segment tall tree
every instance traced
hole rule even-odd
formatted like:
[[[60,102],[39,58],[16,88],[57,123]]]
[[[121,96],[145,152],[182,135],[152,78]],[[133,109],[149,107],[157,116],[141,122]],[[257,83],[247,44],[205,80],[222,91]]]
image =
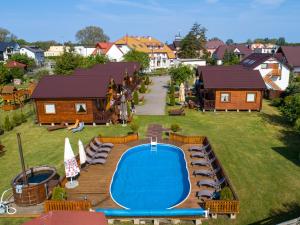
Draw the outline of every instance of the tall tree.
[[[95,26],[88,26],[80,30],[76,33],[76,39],[80,44],[87,45],[94,45],[98,42],[105,42],[109,41],[109,37],[105,34],[102,28]]]
[[[206,35],[207,29],[196,22],[192,27],[189,33],[185,36],[181,42],[181,49],[178,55],[182,58],[200,58],[202,54],[206,52],[205,45],[207,40]]]
[[[4,28],[1,28],[0,26],[0,41],[6,41],[9,36],[10,34],[11,36],[11,32],[8,30]]]
[[[231,45],[235,43],[234,42],[233,39],[228,39],[226,42],[227,45]]]
[[[224,53],[223,62],[224,65],[234,65],[239,64],[240,61],[239,60],[238,56],[232,51],[227,51],[227,48]]]
[[[83,57],[79,55],[75,54],[72,50],[70,51],[64,51],[64,53],[60,56],[55,59],[56,65],[55,63],[54,72],[56,74],[62,75],[66,74],[70,74],[77,68],[81,65],[82,59]]]
[[[278,38],[278,40],[276,41],[276,45],[282,46],[286,44],[285,38],[283,37],[282,37]]]
[[[192,67],[185,65],[178,65],[180,66],[172,67],[170,68],[169,72],[171,75],[172,81],[173,81],[179,84],[189,80],[189,79],[193,77],[194,73],[193,69],[190,68]]]
[[[136,62],[140,63],[141,69],[141,70],[145,70],[145,69],[149,68],[150,63],[150,59],[148,54],[143,52],[141,52],[134,50],[132,50],[130,51],[123,56],[125,62]]]

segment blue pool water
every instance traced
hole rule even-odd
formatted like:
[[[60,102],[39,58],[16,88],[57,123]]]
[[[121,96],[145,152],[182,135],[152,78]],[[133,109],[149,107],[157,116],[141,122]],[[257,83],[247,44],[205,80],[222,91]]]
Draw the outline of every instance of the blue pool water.
[[[35,174],[29,177],[28,178],[28,182],[31,183],[40,183],[49,178],[52,175],[49,173],[42,173],[38,174]]]
[[[111,185],[111,196],[115,202],[124,208],[128,209],[149,210],[159,210],[171,208],[179,204],[186,199],[190,192],[190,182],[184,154],[181,149],[175,146],[163,144],[158,144],[157,151],[151,151],[150,144],[147,144],[134,147],[126,151],[121,158],[114,174]]]

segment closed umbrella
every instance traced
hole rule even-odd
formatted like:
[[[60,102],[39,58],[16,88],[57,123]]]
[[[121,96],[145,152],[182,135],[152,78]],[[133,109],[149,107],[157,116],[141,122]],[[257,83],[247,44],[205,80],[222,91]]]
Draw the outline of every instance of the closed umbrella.
[[[85,152],[83,144],[81,140],[78,140],[79,151],[80,163],[81,166],[85,164],[86,162],[86,152]]]
[[[180,84],[179,95],[179,102],[183,104],[185,101],[185,88],[183,83]]]
[[[127,111],[127,107],[125,95],[122,95],[121,97],[120,112],[120,119],[122,120],[123,124],[124,125],[125,125],[125,121],[127,121],[128,117]]]
[[[77,162],[73,151],[70,143],[69,138],[65,138],[64,158],[65,172],[67,178],[71,178],[71,181],[66,183],[66,187],[70,189],[78,186],[78,181],[72,179],[79,174],[80,170],[77,164]]]

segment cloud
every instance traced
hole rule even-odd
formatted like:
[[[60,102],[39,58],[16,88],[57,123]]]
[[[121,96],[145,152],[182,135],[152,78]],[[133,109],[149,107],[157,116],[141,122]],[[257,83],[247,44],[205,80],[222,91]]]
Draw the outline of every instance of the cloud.
[[[254,0],[254,3],[265,5],[274,6],[278,6],[284,3],[286,1],[284,0]]]

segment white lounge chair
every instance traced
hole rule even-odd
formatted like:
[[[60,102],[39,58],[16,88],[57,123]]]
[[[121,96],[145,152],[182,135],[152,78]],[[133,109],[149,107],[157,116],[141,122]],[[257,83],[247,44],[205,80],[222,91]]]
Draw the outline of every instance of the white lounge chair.
[[[212,153],[211,149],[210,151],[206,152],[207,151],[193,153],[189,156],[192,158],[196,157],[199,158],[204,158],[208,156],[208,155]]]
[[[189,151],[195,151],[199,152],[200,151],[201,152],[206,150],[209,146],[209,144],[208,144],[204,146],[193,146],[189,148]]]
[[[193,161],[192,160],[191,165],[196,165],[205,166],[209,166],[214,162],[216,158],[215,157],[211,159],[206,159],[204,158],[199,160]]]
[[[221,185],[225,182],[226,179],[224,177],[221,179],[216,181],[216,180],[209,179],[203,180],[202,180],[198,182],[197,183],[198,186],[206,186],[216,188],[214,189],[219,190],[221,189]]]
[[[200,175],[204,176],[213,177],[220,171],[220,167],[215,168],[217,169],[211,170],[207,169],[197,170],[193,171],[193,175]]]
[[[213,198],[215,191],[216,190],[203,190],[196,192],[196,197],[200,198],[201,197],[207,197],[211,199]]]

